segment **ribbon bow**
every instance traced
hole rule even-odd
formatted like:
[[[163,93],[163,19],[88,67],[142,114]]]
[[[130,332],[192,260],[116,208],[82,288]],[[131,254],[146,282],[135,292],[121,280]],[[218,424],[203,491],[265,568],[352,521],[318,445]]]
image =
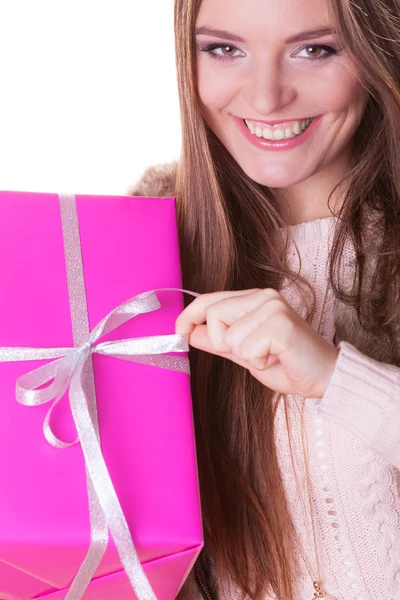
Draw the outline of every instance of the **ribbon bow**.
[[[17,401],[30,407],[53,401],[44,421],[44,434],[49,443],[58,448],[67,448],[80,441],[85,461],[91,528],[90,548],[64,600],[81,600],[107,548],[109,530],[113,537],[120,559],[130,583],[139,600],[157,600],[138,558],[126,521],[101,451],[92,360],[92,353],[104,354],[135,362],[147,364],[162,368],[189,373],[189,362],[187,358],[174,356],[161,356],[167,352],[188,352],[188,335],[165,335],[98,343],[100,338],[138,315],[156,310],[161,306],[155,291],[180,291],[197,297],[196,293],[175,288],[162,288],[140,294],[123,303],[109,313],[93,330],[89,332],[87,308],[76,201],[75,195],[59,194],[74,344],[74,348],[0,348],[0,362],[53,359],[52,361],[18,378],[16,388]],[[65,442],[56,437],[51,428],[50,421],[52,412],[67,390],[72,414],[78,436],[74,442]]]
[[[77,389],[83,394],[83,373],[92,353],[112,356],[125,360],[147,364],[167,369],[189,373],[188,359],[174,356],[156,356],[171,352],[188,352],[188,335],[164,335],[97,343],[100,338],[139,314],[156,311],[161,305],[154,291],[184,291],[176,288],[164,288],[142,293],[125,302],[112,311],[99,323],[79,347],[69,348],[0,348],[0,361],[34,360],[51,358],[55,360],[18,378],[16,388],[17,402],[27,406],[35,406],[54,401],[44,420],[44,435],[50,444],[59,448],[66,448],[80,441],[79,437],[73,442],[64,442],[55,436],[50,425],[51,414],[69,387],[70,393],[71,409],[73,400],[72,390]],[[43,389],[37,389],[50,382],[52,383]],[[89,402],[86,396],[85,403]]]

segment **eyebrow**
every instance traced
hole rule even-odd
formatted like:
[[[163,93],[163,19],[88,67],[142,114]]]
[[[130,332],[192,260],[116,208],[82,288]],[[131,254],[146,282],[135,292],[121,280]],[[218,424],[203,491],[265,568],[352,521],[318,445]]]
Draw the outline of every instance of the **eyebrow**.
[[[337,32],[333,29],[325,27],[302,32],[286,39],[284,43],[290,43],[302,41],[317,38],[328,35],[336,34]],[[242,43],[246,42],[238,36],[223,30],[215,29],[205,26],[199,27],[195,30],[196,35],[208,35]]]

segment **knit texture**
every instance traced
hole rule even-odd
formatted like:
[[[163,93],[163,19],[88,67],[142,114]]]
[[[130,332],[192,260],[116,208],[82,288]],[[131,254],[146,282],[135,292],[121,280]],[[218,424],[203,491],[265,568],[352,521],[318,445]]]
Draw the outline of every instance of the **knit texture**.
[[[293,520],[309,567],[307,571],[301,552],[295,557],[298,565],[296,597],[300,600],[312,600],[314,593],[312,579],[318,579],[301,440],[300,410],[305,402],[305,435],[308,448],[312,501],[321,574],[326,592],[339,600],[393,600],[400,587],[400,369],[374,360],[364,355],[348,342],[340,341],[338,345],[340,353],[323,399],[304,399],[298,395],[290,395],[286,404],[288,420],[281,400],[276,417],[276,440],[281,471]],[[317,331],[328,280],[328,258],[337,217],[328,217],[292,226],[289,231],[300,253],[302,275],[310,282],[316,293],[317,307],[312,325]],[[329,290],[320,332],[329,343],[334,344],[333,295]],[[296,287],[291,284],[282,286],[281,294],[300,315],[304,316],[304,308]],[[290,267],[299,270],[299,259],[292,241],[289,253]],[[354,260],[353,248],[347,244],[343,268],[349,268]]]

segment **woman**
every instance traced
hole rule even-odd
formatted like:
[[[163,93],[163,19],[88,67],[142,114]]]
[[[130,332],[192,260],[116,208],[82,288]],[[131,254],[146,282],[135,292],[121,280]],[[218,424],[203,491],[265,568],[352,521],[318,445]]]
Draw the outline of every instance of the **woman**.
[[[400,506],[398,482],[400,463],[400,92],[400,1],[394,0],[175,0],[176,53],[184,145],[179,163],[148,171],[132,193],[136,195],[176,195],[180,230],[184,287],[202,293],[177,319],[177,333],[190,333],[194,406],[205,539],[205,548],[178,597],[193,600],[238,598],[290,600],[320,598],[344,600],[393,600],[400,586]]]

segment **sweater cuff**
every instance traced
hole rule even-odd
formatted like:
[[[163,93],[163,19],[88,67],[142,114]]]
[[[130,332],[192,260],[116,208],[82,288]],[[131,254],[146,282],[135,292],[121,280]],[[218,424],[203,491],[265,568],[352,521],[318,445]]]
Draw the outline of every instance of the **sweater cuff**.
[[[334,370],[324,395],[316,405],[316,411],[322,415],[351,431],[360,438],[369,446],[373,445],[378,439],[387,415],[393,408],[394,403],[399,391],[399,369],[394,366],[379,362],[363,354],[348,342],[342,341],[338,344],[339,352]]]

